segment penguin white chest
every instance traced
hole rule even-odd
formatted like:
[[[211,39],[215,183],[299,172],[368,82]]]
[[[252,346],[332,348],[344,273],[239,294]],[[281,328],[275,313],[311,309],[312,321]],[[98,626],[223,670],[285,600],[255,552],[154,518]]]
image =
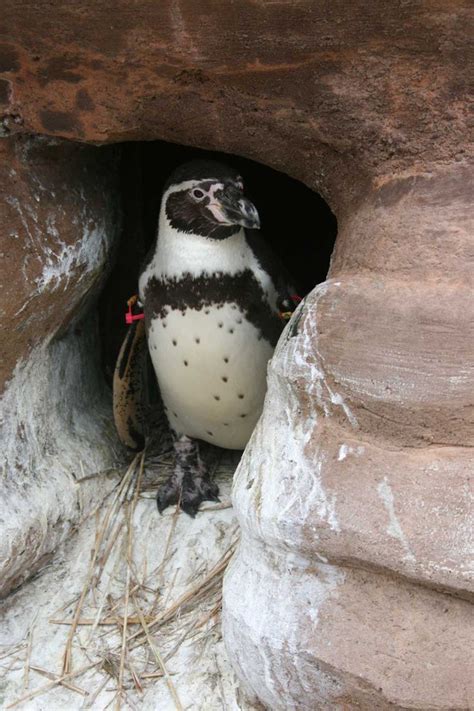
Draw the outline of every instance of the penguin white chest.
[[[266,390],[266,368],[274,348],[261,335],[259,330],[247,320],[236,303],[226,303],[218,306],[204,306],[198,309],[168,310],[166,316],[153,318],[149,324],[148,339],[150,352],[170,424],[177,433],[204,440],[225,448],[244,448],[261,413]]]

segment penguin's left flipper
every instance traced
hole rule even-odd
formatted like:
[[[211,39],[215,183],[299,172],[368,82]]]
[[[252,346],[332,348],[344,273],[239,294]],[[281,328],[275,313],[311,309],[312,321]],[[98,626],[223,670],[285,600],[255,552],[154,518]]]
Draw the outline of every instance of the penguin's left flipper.
[[[292,312],[296,309],[296,304],[293,297],[298,291],[298,285],[294,283],[294,280],[279,257],[272,249],[259,230],[245,230],[246,240],[254,255],[260,264],[263,270],[269,274],[275,287],[278,297],[277,306],[281,312]]]
[[[147,345],[144,321],[140,320],[133,323],[128,329],[117,359],[113,380],[113,408],[114,420],[119,437],[123,444],[134,450],[142,450],[145,442],[144,383],[144,372],[146,367]]]
[[[294,300],[295,298],[294,294],[290,294],[289,291],[283,291],[278,294],[278,298],[277,305],[279,310],[281,314],[288,314],[287,319],[295,310],[298,302]]]
[[[198,442],[184,435],[176,437],[174,444],[175,454],[175,467],[173,473],[163,485],[158,489],[157,498],[157,504],[160,514],[169,506],[178,504],[183,511],[194,518],[202,502],[207,500],[218,502],[219,489],[216,483],[212,481],[199,455],[199,447]]]

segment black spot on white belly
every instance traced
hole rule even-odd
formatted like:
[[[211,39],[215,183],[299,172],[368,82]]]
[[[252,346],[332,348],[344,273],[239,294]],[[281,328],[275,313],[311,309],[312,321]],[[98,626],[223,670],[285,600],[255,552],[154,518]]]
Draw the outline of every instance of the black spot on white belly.
[[[163,318],[154,319],[150,322],[149,335],[150,346],[157,345],[158,353],[152,350],[152,358],[163,397],[169,406],[171,428],[190,437],[206,440],[220,446],[243,449],[257,417],[260,400],[264,402],[266,365],[273,349],[265,338],[258,344],[259,329],[246,318],[244,312],[232,308],[232,304],[224,303],[219,314],[213,304],[209,309],[211,318],[206,315],[204,309],[185,309],[185,319],[181,318],[181,310],[166,307],[166,318],[169,329],[166,334],[160,327]],[[238,318],[242,321],[242,325],[236,325]],[[226,367],[222,373],[222,361]],[[245,411],[241,408],[245,400]],[[221,322],[222,330],[217,327]]]

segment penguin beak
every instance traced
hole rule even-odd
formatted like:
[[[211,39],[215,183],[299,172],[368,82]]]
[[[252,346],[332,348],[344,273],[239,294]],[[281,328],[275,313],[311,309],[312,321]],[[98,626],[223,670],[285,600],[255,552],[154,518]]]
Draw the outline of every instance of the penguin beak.
[[[260,220],[257,210],[251,201],[244,197],[243,193],[233,186],[229,186],[214,196],[207,206],[218,223],[224,225],[240,225],[249,229],[258,229],[260,226]]]

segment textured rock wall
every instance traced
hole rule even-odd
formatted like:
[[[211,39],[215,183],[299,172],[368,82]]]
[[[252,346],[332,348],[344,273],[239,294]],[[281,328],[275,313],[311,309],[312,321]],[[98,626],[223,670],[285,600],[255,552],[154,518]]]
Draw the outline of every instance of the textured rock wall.
[[[105,390],[100,370],[96,320],[91,306],[105,276],[118,226],[113,149],[96,149],[43,138],[18,137],[0,142],[2,154],[1,173],[2,308],[1,381],[3,388],[1,408],[2,474],[0,485],[0,594],[4,594],[36,569],[110,486],[106,479],[77,485],[75,479],[107,468],[116,459],[115,438],[110,413],[110,396]]]
[[[157,139],[237,153],[263,162],[298,178],[327,197],[338,218],[374,177],[441,160],[464,160],[468,152],[472,5],[468,0],[412,2],[323,0],[240,0],[226,5],[210,0],[141,0],[137,2],[80,0],[72,4],[51,0],[46,13],[41,5],[5,0],[2,6],[4,37],[0,50],[1,112],[4,131],[37,133],[98,142]]]
[[[271,709],[358,708],[470,709],[474,695],[468,650],[474,631],[472,605],[474,587],[472,478],[473,412],[472,395],[474,391],[472,309],[469,304],[473,278],[466,263],[472,243],[471,191],[465,171],[443,169],[436,174],[401,177],[378,188],[342,227],[328,280],[309,295],[284,333],[269,369],[269,387],[264,413],[236,475],[233,494],[243,532],[242,544],[225,581],[225,636],[229,653],[248,689]]]

